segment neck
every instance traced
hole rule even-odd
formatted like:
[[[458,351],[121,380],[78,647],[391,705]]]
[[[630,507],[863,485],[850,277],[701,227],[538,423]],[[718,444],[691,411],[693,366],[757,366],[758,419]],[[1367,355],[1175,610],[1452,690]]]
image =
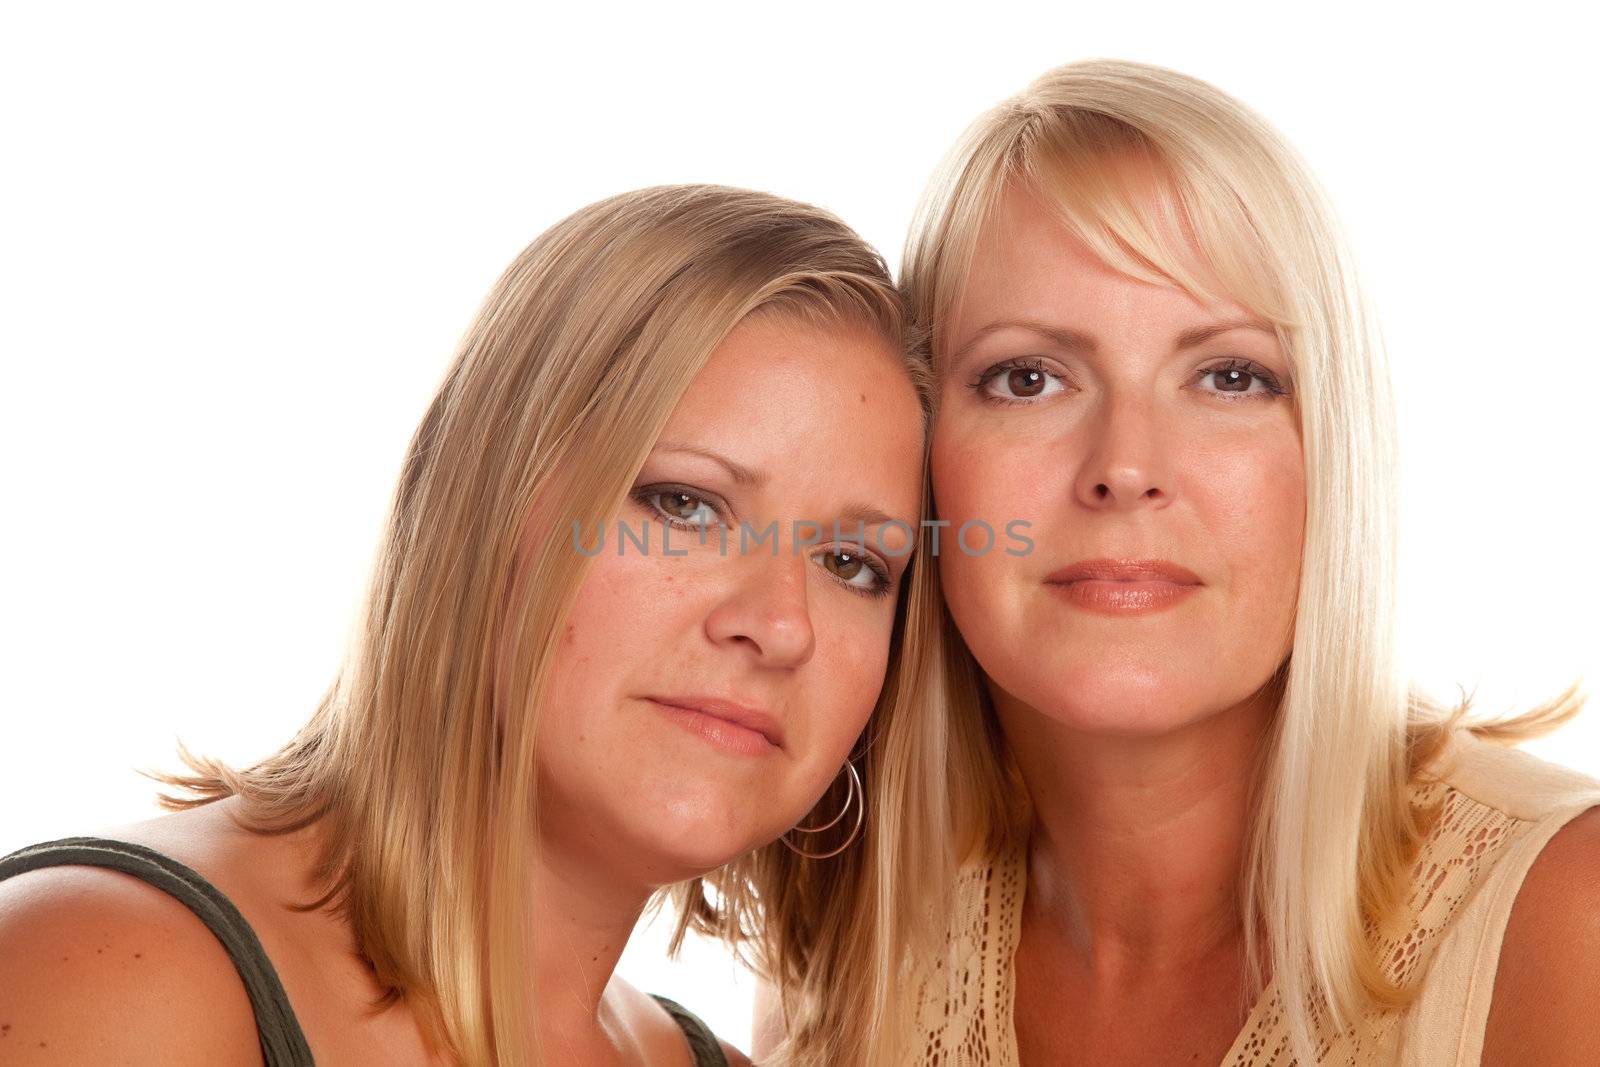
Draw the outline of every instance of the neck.
[[[1110,981],[1126,975],[1191,967],[1240,945],[1240,876],[1250,814],[1251,789],[1275,702],[1267,692],[1221,713],[1159,735],[1108,735],[1074,730],[995,690],[995,707],[1029,794],[1034,814],[1024,919],[1050,930],[1091,973]]]
[[[620,1017],[623,1003],[613,979],[614,969],[655,887],[633,881],[611,866],[606,850],[593,841],[572,841],[556,833],[544,833],[533,873],[530,945],[527,957],[537,1003],[537,1029],[546,1062],[613,1062],[634,1058],[635,1043],[626,1019]]]

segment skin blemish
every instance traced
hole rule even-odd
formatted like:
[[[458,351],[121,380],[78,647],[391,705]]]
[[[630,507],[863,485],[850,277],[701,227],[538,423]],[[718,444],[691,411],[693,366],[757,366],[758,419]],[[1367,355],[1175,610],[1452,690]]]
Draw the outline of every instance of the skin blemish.
[[[140,953],[136,952],[135,954],[134,952],[134,958],[138,959],[142,957],[142,953]]]
[[[6,1023],[0,1025],[0,1036],[8,1036],[12,1024]]]

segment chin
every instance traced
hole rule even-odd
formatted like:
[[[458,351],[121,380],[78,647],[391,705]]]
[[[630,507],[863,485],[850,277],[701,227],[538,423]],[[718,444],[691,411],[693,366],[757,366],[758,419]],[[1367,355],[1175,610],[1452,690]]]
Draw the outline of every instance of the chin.
[[[659,798],[655,804],[639,805],[636,799],[630,810],[629,835],[639,850],[656,858],[656,865],[672,873],[666,881],[679,881],[709,872],[728,863],[765,842],[761,830],[750,823],[755,811],[751,792],[741,790],[736,798],[719,789],[698,789],[686,793],[681,790]],[[640,817],[647,811],[654,813],[649,819]]]
[[[1040,694],[1039,702],[1026,701],[1052,719],[1073,730],[1103,735],[1154,736],[1178,730],[1205,716],[1198,696],[1158,672],[1064,672],[1053,679],[1049,690]]]

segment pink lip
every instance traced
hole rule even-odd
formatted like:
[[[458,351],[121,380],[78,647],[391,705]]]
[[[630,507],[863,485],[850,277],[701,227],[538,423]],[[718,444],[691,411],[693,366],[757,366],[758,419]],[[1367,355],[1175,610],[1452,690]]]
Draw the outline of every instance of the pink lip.
[[[694,696],[646,697],[667,715],[715,744],[741,754],[755,755],[783,748],[783,730],[775,717],[765,711],[718,698]]]
[[[1192,571],[1165,560],[1130,560],[1094,559],[1081,561],[1048,575],[1044,583],[1061,592],[1073,603],[1087,610],[1102,614],[1121,616],[1146,614],[1167,609],[1187,598],[1203,584]]]

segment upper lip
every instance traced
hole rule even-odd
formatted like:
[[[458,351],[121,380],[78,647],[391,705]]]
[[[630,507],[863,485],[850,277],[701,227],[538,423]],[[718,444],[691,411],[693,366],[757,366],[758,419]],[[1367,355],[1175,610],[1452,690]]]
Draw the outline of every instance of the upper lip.
[[[725,699],[707,696],[652,696],[651,699],[661,703],[697,711],[759,732],[774,746],[783,747],[783,732],[781,724],[775,716],[765,710]]]
[[[1157,559],[1116,559],[1100,558],[1079,561],[1046,576],[1045,583],[1064,584],[1081,580],[1144,581],[1162,581],[1186,585],[1203,584],[1192,571],[1170,561]]]

